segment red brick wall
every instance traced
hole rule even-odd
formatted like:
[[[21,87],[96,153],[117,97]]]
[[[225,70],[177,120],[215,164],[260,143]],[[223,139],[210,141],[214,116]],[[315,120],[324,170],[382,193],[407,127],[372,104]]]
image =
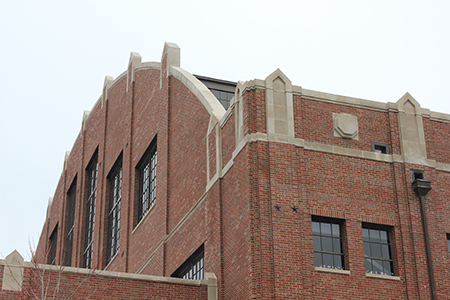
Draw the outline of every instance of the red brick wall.
[[[295,131],[300,138],[310,141],[368,151],[372,151],[372,142],[384,143],[389,145],[391,144],[389,124],[389,117],[387,113],[378,111],[347,106],[305,99],[298,96],[294,96],[295,109],[294,113],[295,127]],[[333,113],[345,113],[358,117],[359,140],[351,140],[334,137],[333,120]],[[388,153],[393,153],[391,149]]]
[[[249,148],[245,147],[235,159],[233,167],[227,172],[222,181],[223,205],[223,237],[224,241],[223,246],[223,286],[221,290],[224,299],[249,299],[252,294],[252,288],[256,285],[252,280],[256,280],[252,268],[256,266],[252,252],[254,237],[251,232],[252,208],[256,205],[252,202],[251,193],[250,178],[248,177],[250,156],[248,152]]]
[[[0,299],[34,299],[46,296],[50,298],[54,297],[60,299],[94,299],[168,299],[166,300],[187,299],[197,300],[204,299],[208,299],[207,290],[207,285],[189,285],[177,283],[165,283],[156,281],[122,278],[119,276],[105,276],[94,273],[86,274],[81,274],[74,272],[68,272],[63,270],[48,270],[24,268],[24,281],[22,291],[14,291],[0,290]],[[3,266],[0,266],[0,275],[3,275]],[[42,281],[45,287],[42,289]],[[59,293],[56,292],[59,287]]]
[[[129,237],[128,250],[129,272],[137,272],[149,256],[155,251],[158,244],[166,234],[167,188],[167,172],[160,171],[166,169],[168,158],[168,102],[160,88],[160,70],[140,70],[135,73],[136,82],[134,86],[133,135],[131,165],[130,174],[135,180],[131,179],[131,189],[129,209],[133,216],[129,221],[132,232]],[[137,215],[138,187],[136,166],[155,137],[157,137],[157,177],[156,202],[151,210],[137,226]],[[164,275],[164,249],[160,247],[152,264],[145,269],[145,274]]]
[[[244,132],[244,136],[250,134],[258,132],[267,133],[266,113],[265,94],[264,90],[257,89],[248,91],[242,96],[243,106],[243,114]]]
[[[446,163],[450,163],[450,123],[439,122],[437,121],[433,121],[428,118],[423,118],[423,120],[428,158],[436,160],[437,162]]]
[[[412,190],[410,175],[411,168],[425,170],[425,178],[431,180],[433,188],[426,198],[426,203],[438,295],[444,299],[450,292],[450,263],[446,242],[446,233],[450,233],[449,188],[450,173],[419,165],[395,162],[390,163],[308,150],[290,143],[267,141],[250,142],[233,158],[235,147],[234,115],[221,128],[222,149],[216,148],[216,130],[210,132],[208,145],[206,140],[210,117],[204,106],[184,84],[174,77],[166,78],[166,57],[162,63],[162,81],[159,70],[140,69],[135,72],[136,81],[130,84],[126,93],[127,77],[123,77],[110,89],[108,99],[94,108],[73,149],[55,193],[50,219],[46,221],[37,252],[37,259],[45,253],[48,238],[55,226],[59,224],[58,245],[65,245],[65,199],[72,180],[77,175],[76,237],[73,265],[81,266],[84,227],[85,169],[97,147],[99,167],[94,240],[94,268],[105,268],[106,223],[108,198],[106,177],[121,152],[123,172],[120,251],[107,270],[169,276],[203,243],[205,251],[205,271],[216,273],[221,299],[420,299],[429,299],[430,295],[420,202]],[[307,99],[294,95],[294,120],[296,137],[314,142],[372,152],[372,141],[388,144],[392,154],[401,154],[397,113],[359,108]],[[314,267],[311,221],[312,215],[345,219],[343,228],[346,268],[351,274],[338,274],[317,271]],[[392,227],[392,245],[397,280],[366,277],[361,225],[364,221]],[[136,215],[137,187],[136,166],[156,135],[158,152],[157,197],[155,205],[138,225]],[[265,89],[248,89],[243,96],[244,134],[267,133]],[[450,163],[449,124],[423,118],[429,158],[442,163]],[[359,140],[345,140],[333,136],[333,113],[347,113],[358,117]],[[233,159],[232,167],[206,191],[208,159],[211,179],[216,172],[216,153],[222,151],[223,166]],[[58,246],[58,264],[63,262],[64,246]],[[192,214],[178,227],[188,212]]]

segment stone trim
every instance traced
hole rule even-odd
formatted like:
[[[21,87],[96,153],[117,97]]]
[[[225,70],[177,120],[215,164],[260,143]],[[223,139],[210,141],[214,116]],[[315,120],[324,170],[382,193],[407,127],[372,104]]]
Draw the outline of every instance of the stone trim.
[[[138,224],[134,227],[131,234],[133,235],[136,230],[140,227],[142,223],[144,223],[146,219],[147,219],[150,214],[150,212],[154,210],[154,208],[157,204],[156,201],[145,214],[141,219]]]
[[[127,76],[127,71],[123,71],[115,80],[114,78],[110,85],[108,89],[109,90],[115,86],[117,84],[123,79]]]
[[[228,163],[223,167],[222,171],[221,178],[225,175],[234,164],[234,163],[233,159],[230,159]]]
[[[231,104],[231,100],[232,102],[234,98],[235,100],[235,95],[230,101],[230,105],[228,109],[225,113],[221,120],[219,122],[221,128],[223,128],[231,117],[233,116],[233,113],[232,108],[236,105],[234,104],[235,103]]]
[[[140,65],[142,60],[142,58],[139,53],[135,52],[132,52],[131,51],[128,65],[127,76],[129,76],[132,78],[127,78],[127,86],[126,90],[128,93],[129,87],[135,80],[135,73],[136,67]]]
[[[9,254],[4,260],[0,260],[0,264],[4,265],[3,275],[2,282],[2,290],[18,291],[22,291],[23,278],[24,270],[24,260],[22,256],[15,250]]]
[[[136,72],[141,70],[150,69],[161,70],[161,63],[159,62],[144,62],[134,68]]]
[[[82,130],[86,130],[86,123],[89,117],[91,112],[87,110],[85,110],[83,114],[82,126]]]
[[[351,272],[348,270],[341,270],[333,269],[329,268],[315,267],[315,271],[322,272],[332,273],[339,274],[347,275],[351,275]]]
[[[64,171],[67,170],[67,166],[69,158],[70,158],[71,152],[72,151],[67,151],[65,152],[64,161],[64,167],[63,169]],[[75,140],[78,140],[78,136],[77,139]]]
[[[332,115],[333,119],[334,137],[347,139],[352,140],[359,140],[359,133],[358,118],[350,114],[344,113],[333,113]]]
[[[0,259],[0,265],[4,265],[4,270],[2,284],[2,290],[22,291],[23,273],[23,269],[26,268],[39,269],[58,272],[73,273],[84,275],[91,275],[116,278],[121,279],[128,279],[172,284],[196,286],[208,285],[208,296],[211,289],[211,293],[217,292],[217,279],[214,273],[205,273],[205,279],[201,280],[191,280],[179,278],[130,273],[101,270],[97,270],[81,268],[60,266],[41,264],[34,264],[30,262],[23,262],[22,256],[15,250],[4,260]],[[14,273],[15,278],[12,278],[13,282],[7,282],[10,280],[8,272],[8,269],[18,269],[19,273]],[[13,255],[14,260],[10,264],[7,259]],[[212,298],[208,297],[208,299],[218,299],[216,298]]]
[[[253,133],[245,136],[237,146],[232,155],[232,161],[248,143],[260,141],[265,142],[277,142],[291,144],[306,150],[316,151],[333,154],[377,161],[389,163],[412,163],[426,166],[435,169],[439,171],[450,172],[450,164],[436,162],[435,160],[406,157],[402,155],[390,154],[384,154],[356,149],[348,148],[332,145],[306,141],[303,139],[296,138],[285,141],[281,141],[275,138],[269,139],[266,133]]]
[[[265,79],[265,88],[266,95],[265,99],[266,105],[266,112],[267,134],[271,137],[276,137],[281,140],[288,140],[294,138],[294,122],[293,101],[292,84],[288,77],[279,69],[277,69]]]
[[[242,139],[244,134],[243,106],[242,92],[243,88],[243,82],[239,81],[238,82],[235,91],[235,95],[230,102],[230,106],[229,110],[232,111],[234,108],[234,112],[235,118],[234,117],[235,132],[235,139],[236,145],[238,145]]]
[[[48,219],[50,218],[51,213],[51,209],[53,202],[53,197],[49,197],[47,208],[46,214],[46,218],[44,223],[44,227],[45,227],[47,220]],[[44,228],[41,230],[42,233]]]
[[[436,163],[436,169],[437,171],[450,172],[450,164],[440,163]]]
[[[106,266],[105,266],[104,270],[107,270],[117,257],[120,251],[120,246],[119,244],[119,248],[118,250],[110,260]]]
[[[161,58],[161,63],[166,55],[167,57],[167,63],[166,78],[167,76],[168,78],[171,73],[170,68],[173,67],[180,67],[180,59],[181,61],[180,54],[180,49],[178,45],[174,43],[166,42],[165,42],[162,55]],[[161,78],[162,76],[164,74],[161,74]]]
[[[399,134],[402,153],[406,159],[412,160],[414,162],[417,160],[426,160],[427,158],[426,143],[422,115],[423,109],[421,109],[420,104],[408,93],[404,94],[397,102],[399,113],[397,114],[399,130]],[[425,111],[429,114],[429,110]]]
[[[208,293],[208,300],[217,300],[218,298],[218,291],[217,278],[215,274],[213,273],[205,273],[205,280],[207,281],[208,289],[207,287]]]
[[[366,273],[366,277],[369,278],[375,278],[391,280],[396,281],[401,281],[401,278],[398,276],[392,276],[376,274]]]
[[[182,82],[199,100],[203,105],[210,115],[214,117],[218,123],[225,114],[226,111],[217,99],[208,88],[190,73],[180,67],[170,66],[170,74]]]
[[[430,120],[435,121],[447,123],[450,123],[450,114],[448,114],[436,112],[431,111],[429,116],[424,116],[424,117],[430,118]]]

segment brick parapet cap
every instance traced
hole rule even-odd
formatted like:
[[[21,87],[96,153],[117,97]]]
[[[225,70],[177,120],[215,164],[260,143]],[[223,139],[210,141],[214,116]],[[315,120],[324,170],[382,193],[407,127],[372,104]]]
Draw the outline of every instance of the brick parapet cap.
[[[178,278],[139,274],[120,272],[108,271],[96,270],[81,268],[59,266],[42,264],[35,264],[31,262],[24,262],[23,266],[9,265],[8,266],[11,267],[38,268],[43,270],[59,272],[80,274],[81,275],[92,275],[116,278],[119,279],[128,279],[154,282],[170,284],[176,284],[194,286],[208,286],[208,280],[212,275],[208,275],[214,273],[206,273],[204,277],[208,279],[201,280],[190,280]],[[5,266],[7,265],[4,259],[0,259],[0,265]]]

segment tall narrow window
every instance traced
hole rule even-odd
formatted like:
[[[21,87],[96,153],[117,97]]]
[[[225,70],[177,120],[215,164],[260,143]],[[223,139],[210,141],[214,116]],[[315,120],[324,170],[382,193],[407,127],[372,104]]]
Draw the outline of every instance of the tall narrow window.
[[[343,220],[313,216],[312,221],[313,242],[314,250],[314,262],[316,267],[328,268],[340,270],[345,270],[345,263],[342,239],[343,239],[342,230]]]
[[[49,248],[47,258],[47,264],[55,265],[56,259],[57,241],[58,229],[58,225],[56,225],[49,239]]]
[[[180,278],[194,280],[200,280],[204,279],[204,246],[202,245],[173,273],[171,277],[175,277]]]
[[[364,247],[365,263],[366,273],[370,273],[384,275],[393,276],[395,275],[392,255],[391,250],[391,244],[390,231],[389,229],[372,224],[368,224],[364,223],[362,227]]]
[[[76,200],[76,177],[68,191],[67,198],[67,224],[66,231],[67,229],[66,239],[65,266],[71,266],[72,250],[73,245],[74,229],[75,204]]]
[[[150,208],[154,205],[156,198],[156,185],[157,153],[157,143],[155,138],[151,143],[138,165],[137,168],[139,179],[139,192],[137,222],[139,222],[145,215]]]
[[[118,251],[120,244],[120,232],[121,206],[122,184],[122,158],[121,156],[115,164],[108,177],[109,185],[109,196],[108,219],[107,243],[106,256],[107,263],[111,262],[110,261]]]
[[[86,170],[87,186],[87,190],[85,206],[85,231],[84,238],[83,261],[83,268],[92,268],[93,243],[94,235],[95,212],[97,185],[98,164],[97,163],[97,152],[96,152],[90,162]]]
[[[447,234],[447,243],[448,249],[449,257],[450,259],[450,234]]]

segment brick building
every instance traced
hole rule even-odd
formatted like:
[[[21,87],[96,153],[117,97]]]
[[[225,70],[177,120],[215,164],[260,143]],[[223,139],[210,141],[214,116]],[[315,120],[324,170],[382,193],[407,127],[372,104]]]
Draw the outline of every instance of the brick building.
[[[115,79],[106,76],[102,95],[89,113],[85,112],[80,133],[64,163],[64,168],[54,196],[49,202],[47,216],[36,253],[36,260],[42,263],[164,277],[179,277],[204,282],[205,272],[216,274],[219,299],[450,299],[450,115],[425,110],[408,92],[396,103],[383,103],[308,90],[292,84],[288,77],[277,69],[264,80],[257,79],[236,83],[192,75],[180,67],[180,49],[174,44],[165,43],[161,63],[142,63],[139,55],[132,52],[127,70]]]

